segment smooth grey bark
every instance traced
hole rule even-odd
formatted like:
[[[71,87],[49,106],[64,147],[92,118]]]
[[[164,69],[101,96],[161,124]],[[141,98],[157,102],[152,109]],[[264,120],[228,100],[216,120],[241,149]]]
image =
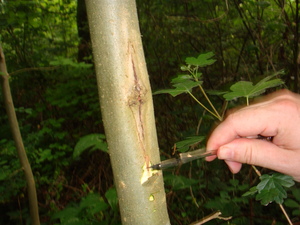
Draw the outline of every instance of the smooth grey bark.
[[[145,62],[137,16],[135,0],[86,0],[87,10],[97,77],[101,109],[111,160],[116,188],[118,194],[122,223],[130,225],[165,225],[170,224],[167,209],[161,172],[155,173],[147,168],[151,164],[159,162],[159,152],[156,134],[152,96],[148,75]]]

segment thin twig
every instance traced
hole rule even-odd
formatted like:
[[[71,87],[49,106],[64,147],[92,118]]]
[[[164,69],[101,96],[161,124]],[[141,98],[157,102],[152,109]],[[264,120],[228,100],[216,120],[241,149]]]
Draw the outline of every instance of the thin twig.
[[[203,111],[202,117],[200,119],[198,123],[196,131],[196,135],[199,135],[200,126],[201,126],[203,118],[206,112],[207,111]]]
[[[222,214],[220,213],[222,212],[219,211],[215,212],[205,217],[198,221],[194,222],[191,224],[189,225],[201,225],[211,220],[216,219],[227,220],[229,220],[233,217],[223,217],[219,216]]]
[[[201,106],[215,117],[219,119],[220,119],[220,117],[210,110],[197,99],[191,92],[187,91],[194,100]]]
[[[206,93],[201,85],[199,85],[199,87],[204,96],[210,105],[217,116],[217,118],[221,121],[222,121],[222,117],[219,115],[218,111],[217,111],[212,103]]]
[[[279,204],[280,207],[283,213],[288,221],[290,225],[294,225],[293,224],[290,219],[282,204]]]
[[[54,70],[59,68],[59,66],[54,66],[50,67],[37,67],[29,68],[25,68],[12,72],[10,72],[10,76],[25,72],[32,71],[39,71],[43,70],[41,71],[50,70]]]
[[[259,178],[260,177],[262,176],[259,170],[253,165],[252,166],[253,170],[255,171]]]

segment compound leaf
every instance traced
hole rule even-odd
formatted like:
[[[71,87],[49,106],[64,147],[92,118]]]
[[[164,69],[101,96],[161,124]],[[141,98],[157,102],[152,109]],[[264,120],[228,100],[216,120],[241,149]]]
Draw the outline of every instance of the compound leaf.
[[[174,84],[180,83],[184,82],[188,80],[192,80],[194,78],[190,75],[186,74],[182,74],[180,75],[179,75],[176,77],[172,79],[171,83]]]
[[[235,98],[242,97],[247,97],[253,88],[253,86],[252,82],[246,81],[241,81],[234,84],[230,87],[231,92],[224,94],[223,96],[227,101],[231,100]]]
[[[252,187],[251,186],[250,190],[243,194],[244,197],[256,194],[258,191],[256,187],[256,186]]]
[[[212,64],[217,60],[211,59],[214,55],[214,53],[212,52],[207,52],[209,53],[200,54],[197,58],[193,57],[187,57],[185,61],[188,65],[196,66],[200,67],[204,67]]]
[[[276,199],[276,200],[278,199],[280,194],[278,190],[279,189],[273,188],[269,190],[263,190],[256,195],[256,200],[261,201],[261,204],[266,206],[267,205],[272,202]],[[281,203],[279,200],[279,202],[275,201],[279,204],[281,204],[283,202],[283,198]]]
[[[176,96],[186,92],[185,90],[173,89],[162,89],[164,90],[160,90],[153,92],[153,95],[160,94],[169,94],[173,96],[173,97],[177,97]]]
[[[267,90],[266,89],[278,86],[284,83],[281,79],[277,78],[275,79],[271,79],[275,76],[282,73],[283,72],[279,72],[275,74],[270,76],[266,77],[260,81],[255,85],[254,86],[252,82],[246,81],[241,81],[234,84],[230,87],[231,92],[224,94],[223,97],[228,101],[233,99],[236,98],[242,97],[249,98],[257,96],[265,92]]]
[[[269,175],[265,174],[260,177],[260,182],[257,186],[252,188],[246,193],[243,195],[245,196],[253,194],[257,191],[258,193],[256,196],[256,200],[260,200],[262,205],[266,205],[274,201],[279,204],[282,204],[287,195],[286,191],[284,187],[290,187],[294,185],[294,182],[292,177],[283,174],[277,173],[273,173],[275,174]]]
[[[202,81],[196,81],[185,79],[183,79],[183,81],[179,83],[179,82],[172,85],[176,88],[174,89],[169,89],[159,90],[153,93],[154,94],[161,94],[166,93],[170,94],[174,97],[180,94],[189,92],[195,87],[202,84]]]

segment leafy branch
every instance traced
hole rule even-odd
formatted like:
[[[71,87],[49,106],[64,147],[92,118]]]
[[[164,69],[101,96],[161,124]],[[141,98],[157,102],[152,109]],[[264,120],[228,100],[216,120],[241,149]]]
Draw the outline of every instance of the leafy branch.
[[[185,61],[187,65],[181,67],[181,70],[189,73],[179,75],[171,81],[173,89],[165,89],[154,92],[154,94],[161,94],[166,93],[170,94],[174,97],[183,93],[188,93],[198,104],[215,117],[221,121],[222,118],[210,100],[202,86],[203,82],[201,80],[202,74],[199,69],[213,64],[215,60],[211,58],[215,55],[211,52],[201,54],[196,58],[192,57],[188,57]],[[246,193],[242,196],[247,196],[256,194],[256,200],[261,201],[261,204],[266,205],[275,201],[280,207],[290,224],[292,224],[282,204],[287,195],[285,189],[294,185],[293,177],[277,173],[270,175],[262,175],[256,167],[252,166],[255,171],[261,180],[259,184],[253,187]],[[237,82],[230,87],[230,91],[224,92],[219,92],[224,98],[224,99],[228,101],[242,97],[246,99],[247,106],[249,103],[249,99],[260,95],[268,89],[282,85],[284,83],[281,79],[276,77],[284,73],[284,71],[280,71],[264,78],[255,84],[249,81],[241,81]],[[192,94],[192,89],[198,86],[201,92],[209,104],[211,109],[207,107]],[[186,144],[190,145],[191,139],[183,142],[186,146]]]
[[[283,206],[284,199],[287,198],[287,193],[285,189],[285,188],[289,188],[293,186],[295,184],[292,177],[283,174],[277,173],[273,173],[275,174],[269,175],[265,174],[260,176],[260,180],[261,180],[259,184],[253,187],[247,192],[242,196],[245,196],[256,195],[256,199],[257,201],[261,201],[261,204],[266,206],[267,205],[272,202],[276,202],[280,207],[282,211],[289,223],[291,225],[293,224],[290,219]]]
[[[292,223],[284,208],[282,204],[287,195],[285,188],[293,186],[294,184],[292,177],[283,174],[275,173],[271,175],[262,175],[256,167],[253,164],[252,167],[261,180],[259,184],[253,187],[247,192],[242,196],[247,196],[256,194],[256,200],[261,201],[261,205],[267,205],[271,202],[276,202],[280,207],[283,213],[290,224]],[[266,77],[253,86],[253,82],[245,81],[241,81],[234,84],[230,87],[230,91],[222,96],[228,101],[241,97],[246,98],[247,105],[249,105],[249,99],[264,93],[266,89],[278,86],[285,83],[279,78],[271,79],[278,75],[283,74],[283,71],[280,71],[272,75]]]
[[[284,83],[280,78],[272,79],[276,76],[280,75],[284,73],[283,71],[280,71],[272,75],[266,77],[257,83],[257,84],[253,85],[253,83],[249,81],[240,81],[232,85],[230,88],[231,91],[224,94],[223,97],[228,101],[241,97],[245,97],[246,99],[247,105],[249,105],[249,98],[252,98],[257,96],[260,95],[266,91],[266,89],[278,86],[284,84]]]
[[[256,186],[252,187],[249,191],[244,194],[243,196],[247,196],[256,194],[256,200],[261,201],[262,206],[263,205],[267,205],[272,202],[274,201],[278,204],[282,204],[284,200],[287,196],[286,190],[283,188],[286,187],[288,188],[293,186],[294,184],[293,178],[289,176],[278,173],[273,173],[275,174],[269,175],[265,174],[261,176],[260,177],[260,183]]]
[[[158,90],[152,94],[162,94],[167,93],[175,97],[183,93],[187,93],[202,107],[216,118],[221,121],[222,118],[210,100],[202,86],[203,81],[201,81],[202,73],[198,71],[201,68],[212,64],[217,60],[211,59],[214,55],[212,52],[209,52],[204,54],[200,54],[197,58],[193,57],[188,57],[185,61],[187,65],[180,68],[184,72],[188,72],[188,74],[181,74],[174,78],[171,82],[174,89],[170,89]],[[192,93],[192,88],[198,87],[209,104],[211,109],[207,107],[195,97]]]

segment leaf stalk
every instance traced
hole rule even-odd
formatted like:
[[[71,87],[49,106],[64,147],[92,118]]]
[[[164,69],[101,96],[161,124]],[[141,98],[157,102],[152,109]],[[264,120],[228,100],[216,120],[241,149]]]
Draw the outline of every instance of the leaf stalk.
[[[189,91],[187,91],[190,96],[202,107],[211,114],[215,117],[220,120],[220,116],[216,114],[212,111],[209,109],[203,104]]]
[[[197,102],[199,104],[206,110],[214,116],[220,121],[222,121],[222,118],[210,100],[202,86],[203,85],[198,85],[202,93],[209,104],[214,112],[213,112],[206,107],[192,95],[189,93]],[[193,69],[188,69],[188,70],[193,77],[196,82],[198,82],[199,81],[198,76],[198,71],[199,67],[197,66]]]

